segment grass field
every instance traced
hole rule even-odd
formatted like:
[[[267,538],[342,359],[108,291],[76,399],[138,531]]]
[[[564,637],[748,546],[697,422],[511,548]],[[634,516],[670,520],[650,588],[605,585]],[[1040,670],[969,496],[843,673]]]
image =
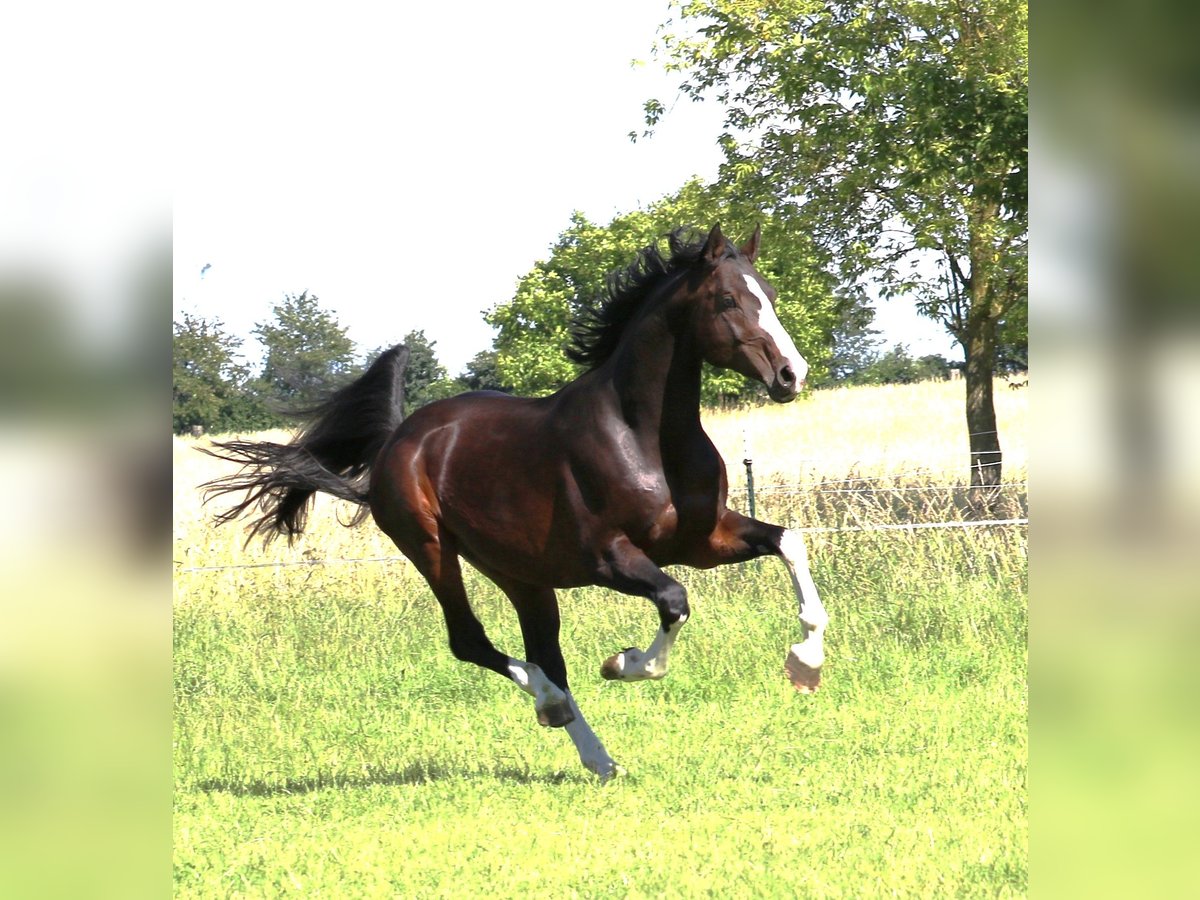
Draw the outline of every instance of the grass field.
[[[507,681],[452,659],[433,596],[408,564],[399,561],[188,571],[192,567],[397,556],[375,528],[342,529],[333,502],[319,506],[310,536],[295,547],[246,548],[237,528],[212,529],[200,509],[193,485],[224,470],[177,438],[175,552],[175,883],[178,896],[723,896],[1024,895],[1026,888],[1026,533],[1022,527],[810,534],[812,571],[831,616],[823,688],[815,697],[796,694],[781,673],[787,647],[800,637],[784,567],[774,559],[706,572],[674,571],[688,588],[693,611],[664,681],[629,684],[601,681],[598,664],[613,651],[651,638],[657,618],[648,602],[593,589],[561,592],[564,649],[579,706],[628,775],[601,787],[580,765],[566,734],[537,727],[530,700]],[[750,430],[761,517],[794,527],[954,520],[980,514],[971,491],[942,487],[966,480],[960,384],[824,391],[792,405],[713,415],[708,427],[725,455],[735,490],[743,484],[741,430]],[[997,387],[1007,482],[1024,482],[1025,392]],[[467,573],[473,601],[496,645],[520,655],[519,630],[503,596],[482,577]],[[988,507],[989,518],[1024,514],[1024,488],[1015,486]]]

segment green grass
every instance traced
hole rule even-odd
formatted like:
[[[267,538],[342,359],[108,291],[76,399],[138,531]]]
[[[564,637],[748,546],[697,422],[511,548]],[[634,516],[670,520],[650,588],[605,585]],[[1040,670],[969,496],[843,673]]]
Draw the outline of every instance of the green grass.
[[[826,534],[810,538],[814,576],[830,613],[824,686],[816,696],[797,695],[782,676],[783,655],[800,634],[783,565],[772,559],[708,572],[675,571],[689,589],[693,611],[662,683],[604,683],[597,668],[608,653],[650,639],[657,619],[648,602],[593,589],[562,592],[564,648],[580,707],[628,775],[602,787],[580,764],[565,733],[537,727],[531,702],[509,682],[451,658],[434,599],[409,566],[397,563],[179,574],[175,608],[175,883],[178,896],[737,896],[1022,895],[1026,889],[1026,587],[1024,529]],[[495,587],[472,573],[468,584],[478,611],[498,647],[521,654],[516,619]],[[764,498],[763,516],[792,525],[812,511],[797,498]]]
[[[599,678],[599,662],[617,649],[649,642],[658,620],[649,602],[594,589],[561,592],[564,649],[576,697],[589,722],[628,775],[603,786],[581,766],[565,733],[537,727],[531,700],[503,678],[453,660],[430,589],[405,562],[180,572],[175,579],[175,885],[178,896],[479,897],[838,897],[1024,895],[1027,887],[1026,531],[1022,526],[995,529],[821,533],[807,536],[814,576],[830,615],[823,689],[814,697],[795,694],[782,673],[787,648],[800,638],[793,596],[782,564],[772,559],[705,572],[674,571],[689,589],[692,612],[663,681],[620,685]],[[727,460],[735,503],[742,509],[741,433],[752,432],[758,486],[807,490],[759,494],[759,516],[795,528],[1025,516],[1024,488],[1008,488],[988,505],[960,485],[966,474],[960,386],[946,384],[825,391],[790,405],[705,417]],[[377,528],[341,529],[333,502],[320,502],[298,547],[244,548],[238,528],[212,529],[193,486],[222,472],[190,442],[176,439],[175,558],[182,567],[398,555]],[[519,628],[507,602],[486,579],[467,573],[473,603],[497,646],[520,656]],[[997,387],[1007,482],[1023,482],[1025,393]]]

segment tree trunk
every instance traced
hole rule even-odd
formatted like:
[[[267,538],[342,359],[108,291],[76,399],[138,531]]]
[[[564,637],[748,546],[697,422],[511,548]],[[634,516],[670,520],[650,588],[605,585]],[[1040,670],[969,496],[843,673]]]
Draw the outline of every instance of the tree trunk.
[[[988,316],[980,316],[981,321],[972,322],[965,347],[965,360],[966,416],[971,454],[971,485],[976,486],[989,486],[1000,484],[1002,456],[997,428],[993,396],[993,385],[995,346],[995,321]]]
[[[996,422],[993,395],[993,381],[996,352],[996,331],[999,314],[997,304],[995,256],[990,237],[999,210],[997,204],[971,201],[967,204],[969,253],[971,268],[969,283],[970,304],[964,345],[965,359],[966,415],[971,453],[971,485],[976,486],[991,486],[1001,483],[1001,451]],[[977,186],[974,195],[982,193]]]

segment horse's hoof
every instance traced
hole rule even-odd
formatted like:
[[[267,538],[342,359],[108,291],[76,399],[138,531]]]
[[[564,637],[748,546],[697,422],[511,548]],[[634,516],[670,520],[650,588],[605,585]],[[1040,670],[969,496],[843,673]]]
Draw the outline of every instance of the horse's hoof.
[[[626,769],[618,764],[614,764],[605,770],[595,772],[599,777],[600,784],[605,785],[610,783],[616,779],[626,777],[628,773]]]
[[[636,648],[630,647],[606,659],[602,665],[600,673],[602,677],[607,680],[622,680],[624,676],[623,674],[624,662],[623,658],[625,653]]]
[[[575,715],[568,700],[564,699],[563,701],[549,704],[536,710],[538,723],[545,727],[562,727],[574,721]]]
[[[797,648],[803,645],[794,645],[789,652],[785,664],[785,671],[790,681],[798,692],[807,694],[814,693],[818,690],[821,679],[821,665],[812,666],[801,659],[797,652]]]

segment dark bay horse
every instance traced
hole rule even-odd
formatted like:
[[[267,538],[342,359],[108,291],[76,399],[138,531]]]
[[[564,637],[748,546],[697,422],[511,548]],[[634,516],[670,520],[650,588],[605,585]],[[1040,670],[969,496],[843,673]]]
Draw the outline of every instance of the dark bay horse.
[[[245,499],[219,517],[226,522],[257,505],[252,534],[293,536],[303,530],[308,503],[318,490],[367,506],[375,521],[426,578],[443,610],[453,655],[508,677],[533,697],[540,724],[565,727],[586,767],[606,779],[618,769],[573,700],[560,647],[556,588],[596,585],[651,599],[659,614],[659,630],[645,652],[631,647],[608,658],[601,667],[603,678],[627,681],[663,678],[672,646],[689,614],[686,590],[662,568],[677,564],[703,568],[775,554],[785,563],[798,599],[803,640],[789,652],[785,670],[799,691],[818,687],[827,615],[810,576],[804,540],[794,532],[741,515],[727,507],[724,463],[700,424],[700,391],[703,360],[760,380],[777,403],[791,401],[803,384],[808,367],[774,313],[774,290],[754,268],[761,233],[736,248],[715,225],[706,239],[688,243],[678,231],[671,236],[669,255],[647,247],[627,270],[610,277],[608,295],[576,323],[571,357],[589,368],[549,398],[525,399],[489,392],[469,393],[426,405],[401,422],[397,383],[406,351],[398,346],[382,355],[362,377],[330,398],[292,443],[228,442],[213,454],[244,464],[239,473],[208,484],[210,493],[245,491]],[[502,588],[517,610],[527,659],[512,658],[493,646],[468,602],[459,566],[463,557]]]

